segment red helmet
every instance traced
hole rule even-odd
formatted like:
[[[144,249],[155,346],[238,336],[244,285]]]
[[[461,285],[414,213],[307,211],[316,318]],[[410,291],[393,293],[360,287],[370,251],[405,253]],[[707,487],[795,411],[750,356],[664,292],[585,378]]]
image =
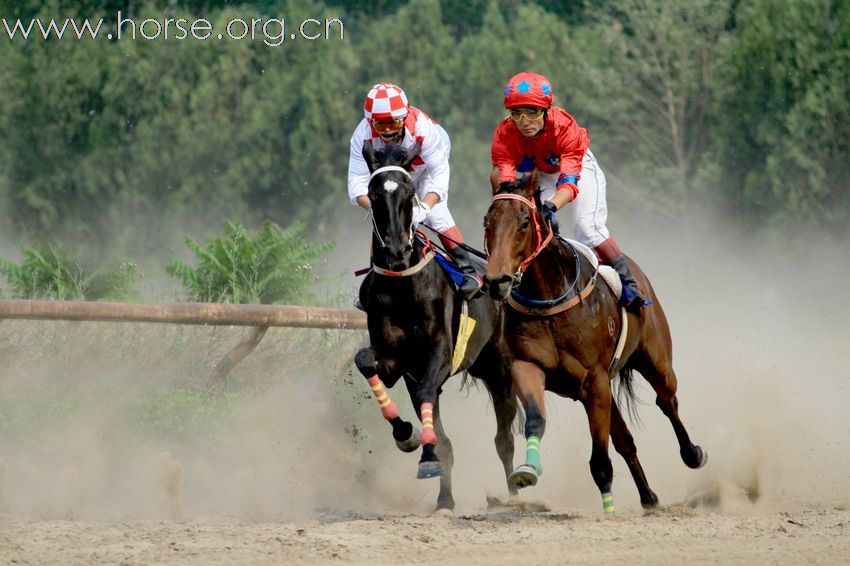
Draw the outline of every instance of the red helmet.
[[[512,77],[508,82],[504,90],[504,104],[507,109],[522,107],[538,107],[547,109],[551,107],[553,101],[551,83],[544,75],[528,72],[522,72]]]
[[[408,113],[408,100],[403,90],[399,87],[390,83],[380,83],[373,86],[368,93],[365,99],[364,106],[364,115],[367,120],[390,121],[406,117]]]

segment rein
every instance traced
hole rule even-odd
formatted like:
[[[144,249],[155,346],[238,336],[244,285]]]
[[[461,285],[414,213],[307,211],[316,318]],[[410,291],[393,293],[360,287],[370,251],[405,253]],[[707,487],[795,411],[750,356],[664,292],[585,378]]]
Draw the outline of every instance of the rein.
[[[581,264],[577,250],[563,238],[559,238],[568,245],[575,259],[576,267],[576,276],[573,282],[562,295],[554,299],[541,300],[525,297],[513,288],[507,302],[514,309],[524,314],[534,316],[549,316],[563,312],[581,303],[595,288],[597,271],[591,278],[586,286],[579,291],[575,290],[580,278]],[[532,212],[531,216],[535,232],[536,241],[539,242],[534,251],[520,264],[515,275],[515,286],[519,285],[523,274],[530,264],[553,239],[554,231],[550,225],[548,234],[544,239],[541,232],[540,215]],[[533,212],[537,208],[534,200],[512,193],[504,193],[493,195],[492,201],[503,200],[517,200],[528,206]]]

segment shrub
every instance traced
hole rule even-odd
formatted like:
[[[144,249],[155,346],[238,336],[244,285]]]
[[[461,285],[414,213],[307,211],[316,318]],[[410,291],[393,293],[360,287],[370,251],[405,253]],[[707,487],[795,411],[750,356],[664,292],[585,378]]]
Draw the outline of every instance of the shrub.
[[[175,258],[166,268],[169,274],[180,279],[190,300],[201,302],[262,304],[305,303],[313,302],[309,289],[316,280],[313,267],[320,254],[332,249],[333,242],[313,244],[306,242],[303,237],[304,225],[297,223],[284,230],[272,222],[265,222],[258,231],[249,231],[236,220],[225,223],[223,237],[208,235],[204,246],[187,237],[185,241],[197,258],[197,268]]]

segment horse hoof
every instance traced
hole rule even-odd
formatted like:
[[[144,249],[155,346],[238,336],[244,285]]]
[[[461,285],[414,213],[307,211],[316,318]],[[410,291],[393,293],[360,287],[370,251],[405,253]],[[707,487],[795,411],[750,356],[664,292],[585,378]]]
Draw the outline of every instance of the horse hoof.
[[[641,505],[643,509],[648,510],[654,509],[658,506],[659,500],[656,494],[650,491],[646,496],[641,498]]]
[[[443,469],[442,464],[438,461],[427,461],[423,462],[420,462],[417,474],[417,479],[426,479],[441,476],[443,473]]]
[[[707,463],[708,459],[707,452],[703,450],[700,446],[694,445],[693,450],[687,451],[683,449],[680,453],[684,462],[689,468],[694,469],[702,468]]]
[[[522,488],[536,485],[538,478],[538,473],[534,467],[526,464],[517,467],[517,468],[508,478],[510,484],[515,486],[518,488]]]
[[[407,439],[403,441],[396,441],[396,444],[399,450],[409,453],[414,451],[420,446],[421,442],[421,431],[414,427],[411,436]]]

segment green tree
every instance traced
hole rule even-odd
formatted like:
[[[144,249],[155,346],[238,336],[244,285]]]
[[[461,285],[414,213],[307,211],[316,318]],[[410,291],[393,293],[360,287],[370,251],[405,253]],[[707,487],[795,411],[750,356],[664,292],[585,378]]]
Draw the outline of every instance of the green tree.
[[[728,45],[722,74],[718,78],[723,86],[723,97],[718,103],[718,130],[715,139],[715,160],[723,166],[723,181],[718,183],[733,211],[749,219],[763,219],[776,227],[801,222],[837,230],[846,230],[846,219],[850,206],[847,188],[850,184],[850,103],[850,5],[824,0],[806,0],[790,3],[773,0],[755,0],[741,5],[736,16],[741,30],[736,40]]]
[[[598,13],[595,22],[577,32],[566,59],[577,88],[566,92],[590,129],[592,139],[599,139],[605,151],[596,153],[606,171],[625,180],[618,186],[629,189],[641,207],[653,207],[673,220],[687,223],[699,186],[695,181],[701,170],[710,134],[709,112],[715,91],[718,46],[725,41],[730,10],[729,1],[717,2],[706,0],[626,0],[617,3],[604,13]],[[608,162],[617,165],[608,169]]]

